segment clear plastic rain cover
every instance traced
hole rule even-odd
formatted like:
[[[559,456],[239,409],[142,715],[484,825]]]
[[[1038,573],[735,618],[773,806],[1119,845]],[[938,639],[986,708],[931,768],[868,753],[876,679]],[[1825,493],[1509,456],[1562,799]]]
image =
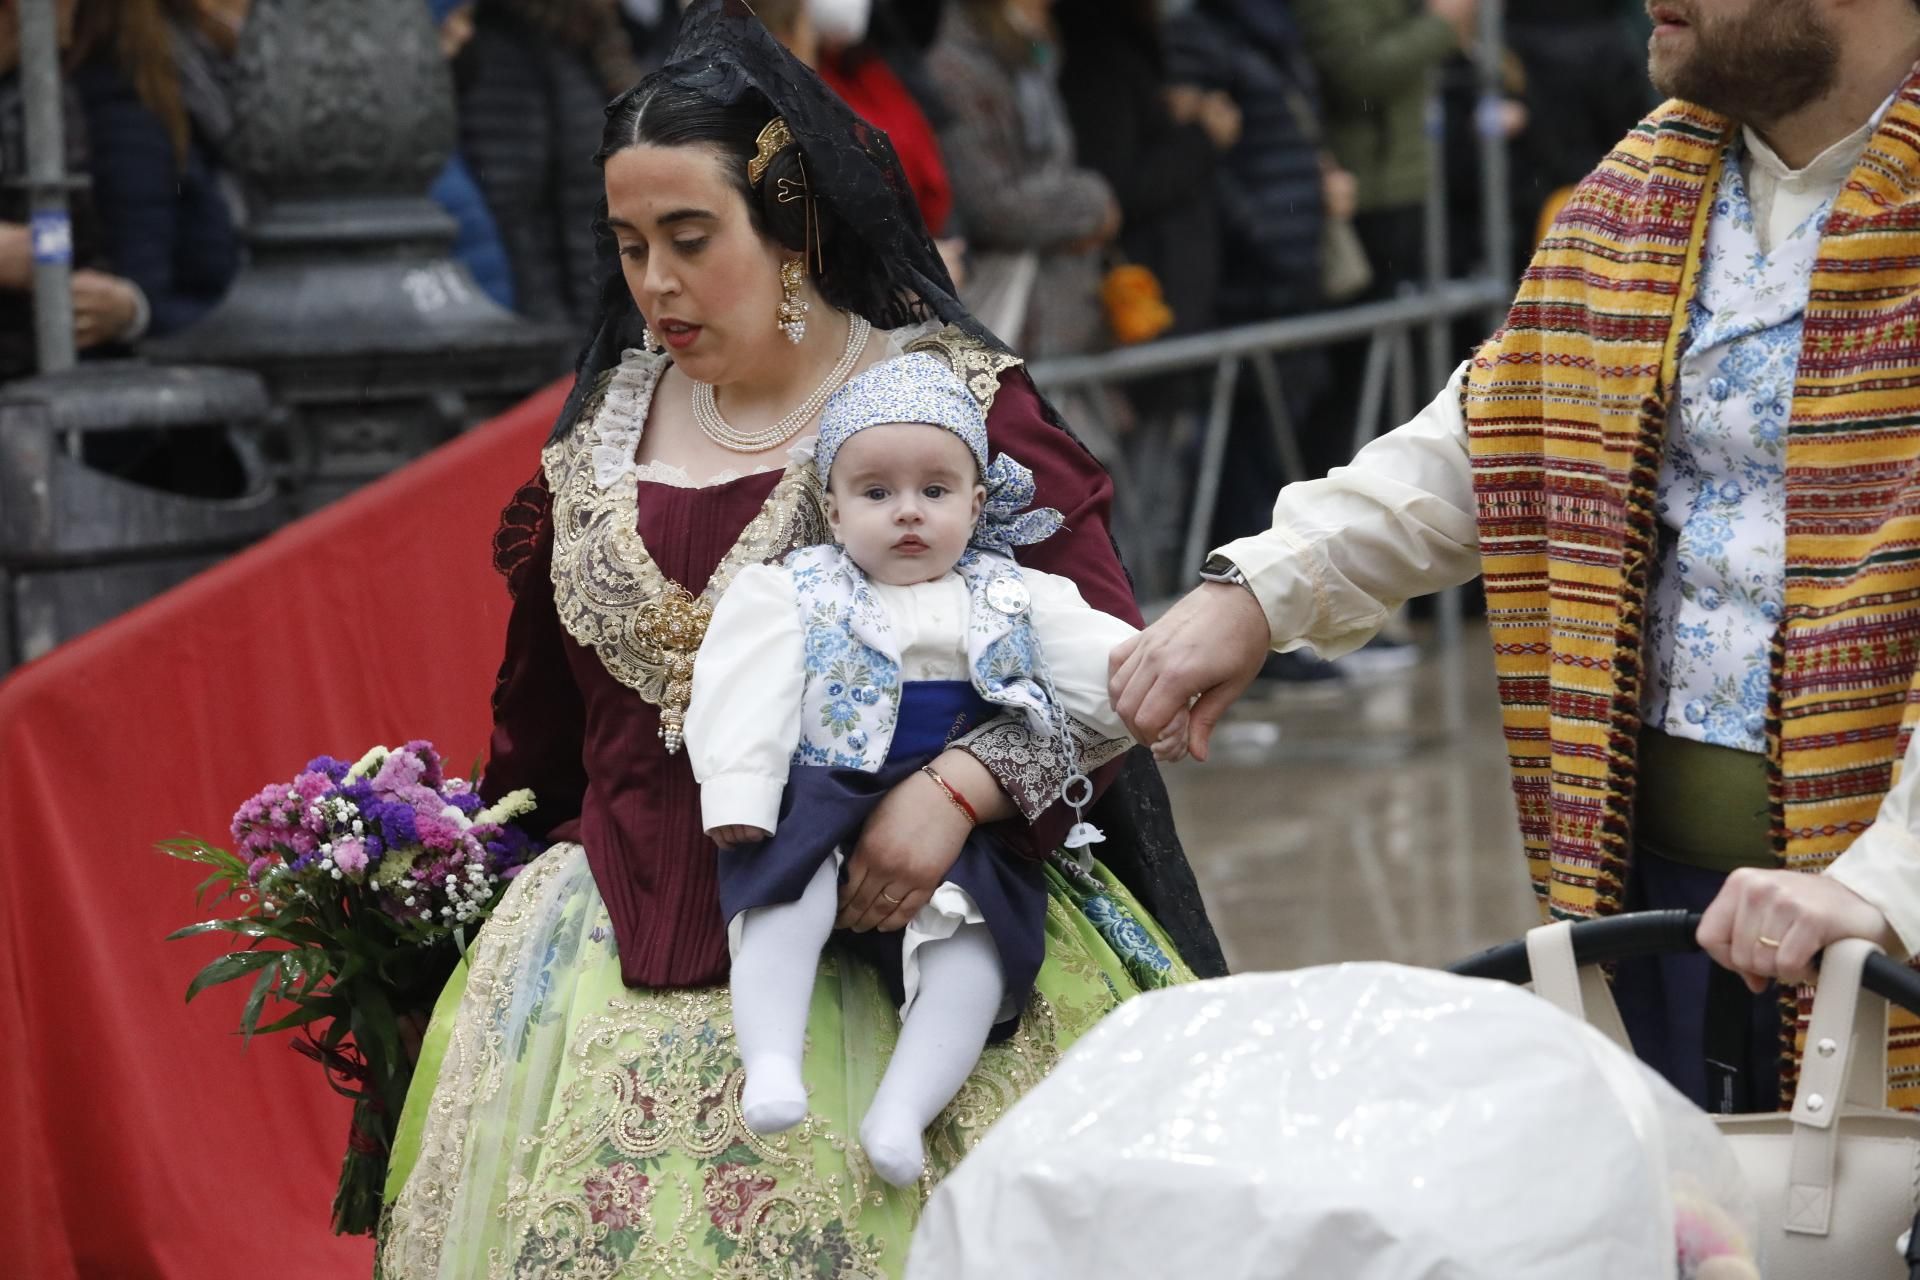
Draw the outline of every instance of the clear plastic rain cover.
[[[1230,977],[1135,998],[1084,1038],[933,1193],[912,1247],[907,1280],[1037,1277],[1263,1280],[1755,1280],[1755,1213],[1732,1152],[1707,1116],[1606,1038],[1518,987],[1382,963]]]

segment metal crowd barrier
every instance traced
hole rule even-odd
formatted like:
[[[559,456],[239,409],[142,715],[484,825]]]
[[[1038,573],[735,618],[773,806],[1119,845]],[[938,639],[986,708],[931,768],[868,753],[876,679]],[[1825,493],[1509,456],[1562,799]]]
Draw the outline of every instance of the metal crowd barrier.
[[[1243,364],[1252,371],[1279,458],[1289,481],[1308,478],[1274,358],[1277,354],[1368,338],[1366,369],[1351,437],[1354,452],[1381,431],[1383,410],[1396,426],[1414,415],[1417,397],[1413,339],[1416,331],[1444,326],[1461,317],[1503,310],[1512,297],[1512,283],[1488,278],[1448,283],[1397,299],[1183,337],[1098,354],[1035,360],[1029,372],[1048,395],[1089,388],[1117,386],[1140,379],[1213,367],[1213,373],[1181,563],[1184,570],[1196,571],[1205,555],[1226,457],[1233,405]]]
[[[1501,118],[1503,102],[1504,0],[1480,0],[1478,37],[1471,55],[1476,92],[1473,120],[1480,202],[1481,257],[1471,277],[1449,280],[1449,196],[1443,143],[1446,124],[1445,102],[1437,90],[1430,94],[1426,125],[1430,143],[1423,243],[1425,266],[1421,288],[1387,301],[1275,320],[1091,355],[1037,360],[1029,372],[1047,394],[1112,387],[1148,377],[1213,368],[1178,569],[1189,583],[1204,559],[1227,456],[1233,405],[1243,365],[1251,369],[1279,460],[1289,482],[1309,478],[1281,386],[1275,355],[1365,338],[1369,345],[1350,442],[1355,453],[1383,429],[1410,420],[1422,398],[1414,352],[1416,334],[1424,335],[1426,372],[1437,379],[1463,354],[1454,352],[1450,326],[1461,317],[1481,315],[1489,333],[1503,320],[1518,279],[1511,263],[1508,160]],[[1449,654],[1459,646],[1460,595],[1446,591],[1438,613],[1438,645]],[[1128,480],[1116,475],[1117,500],[1126,508]]]

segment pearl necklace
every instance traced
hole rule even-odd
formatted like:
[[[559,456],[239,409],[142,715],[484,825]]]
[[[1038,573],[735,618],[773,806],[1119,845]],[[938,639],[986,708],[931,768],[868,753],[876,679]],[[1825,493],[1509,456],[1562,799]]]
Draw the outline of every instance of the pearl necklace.
[[[870,321],[855,313],[850,318],[845,349],[826,379],[795,409],[764,430],[748,433],[732,427],[718,410],[714,385],[694,382],[692,404],[696,425],[714,443],[729,451],[746,454],[763,452],[789,439],[821,409],[828,398],[847,378],[864,351],[871,328]]]

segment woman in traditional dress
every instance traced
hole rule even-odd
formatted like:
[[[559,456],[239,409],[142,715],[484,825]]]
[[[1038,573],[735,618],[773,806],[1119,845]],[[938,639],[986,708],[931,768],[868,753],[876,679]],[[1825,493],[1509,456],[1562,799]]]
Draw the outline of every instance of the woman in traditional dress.
[[[936,764],[979,814],[1047,864],[1046,960],[1015,1034],[991,1050],[927,1135],[928,1174],[917,1187],[888,1188],[859,1151],[856,1132],[897,1034],[897,1015],[878,971],[830,947],[815,984],[805,1065],[811,1117],[783,1135],[759,1137],[742,1122],[713,845],[702,835],[697,784],[678,743],[693,661],[713,605],[738,569],[826,539],[819,486],[806,448],[820,404],[852,374],[896,352],[926,350],[950,364],[988,412],[989,443],[1035,472],[1038,502],[1064,512],[1066,528],[1022,557],[1031,567],[1072,578],[1093,606],[1138,621],[1107,530],[1108,477],[1053,415],[1013,356],[959,306],[889,146],[773,41],[739,0],[699,0],[667,65],[610,105],[602,152],[607,204],[602,250],[620,254],[572,394],[533,479],[510,504],[495,549],[513,598],[485,794],[532,787],[553,846],[517,879],[438,1002],[393,1154],[380,1266],[385,1277],[897,1275],[926,1189],[1085,1031],[1131,993],[1224,968],[1149,762],[1120,743],[1081,742],[1081,758],[1112,761],[1095,773],[1108,863],[1085,876],[1051,854],[1073,815],[1059,800],[1067,762],[1049,743],[1004,717],[955,739]],[[967,816],[931,779],[917,773],[880,804],[848,861],[840,924],[853,930],[890,929],[945,876],[971,829]]]

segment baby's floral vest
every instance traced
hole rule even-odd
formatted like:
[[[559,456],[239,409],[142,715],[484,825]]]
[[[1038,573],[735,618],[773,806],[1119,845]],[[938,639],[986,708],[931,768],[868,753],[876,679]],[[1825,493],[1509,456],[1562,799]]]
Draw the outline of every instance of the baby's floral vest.
[[[783,563],[793,582],[803,634],[806,670],[802,704],[801,739],[791,761],[797,765],[822,765],[876,772],[887,759],[902,697],[900,644],[887,611],[864,573],[837,544],[795,550]],[[1035,734],[1053,734],[1056,715],[1040,674],[1042,661],[1029,610],[1008,613],[989,603],[989,587],[1010,578],[1019,590],[999,589],[993,598],[1002,605],[1028,599],[1020,568],[1008,557],[970,549],[955,568],[968,585],[969,605],[965,642],[970,682],[988,703],[1022,712]]]

